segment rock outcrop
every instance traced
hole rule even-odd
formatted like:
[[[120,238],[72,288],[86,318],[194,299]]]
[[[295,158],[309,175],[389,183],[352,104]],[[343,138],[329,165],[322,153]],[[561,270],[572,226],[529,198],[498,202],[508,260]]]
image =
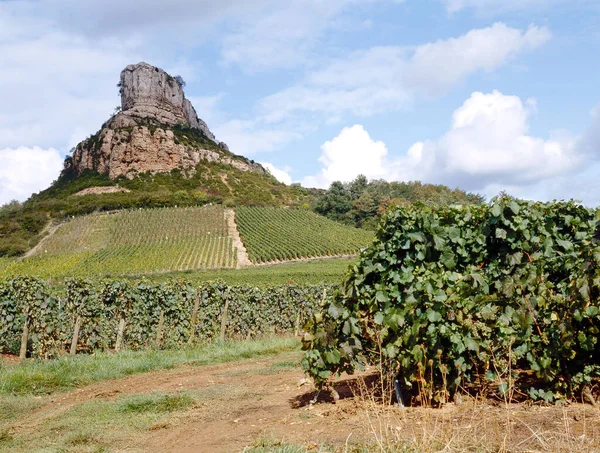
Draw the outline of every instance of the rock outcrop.
[[[108,174],[110,178],[125,176],[131,178],[140,173],[158,173],[180,169],[186,174],[193,173],[201,160],[228,164],[240,170],[266,172],[262,166],[230,152],[226,144],[217,141],[205,122],[200,119],[190,101],[186,99],[181,81],[162,70],[146,63],[126,66],[120,76],[121,111],[108,120],[99,132],[75,147],[71,161],[67,163],[79,174],[88,169]]]

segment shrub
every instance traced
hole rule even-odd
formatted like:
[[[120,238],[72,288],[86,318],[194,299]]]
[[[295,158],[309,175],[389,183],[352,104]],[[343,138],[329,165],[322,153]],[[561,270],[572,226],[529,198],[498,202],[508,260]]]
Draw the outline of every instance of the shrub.
[[[406,390],[442,402],[451,394],[476,383],[487,386],[499,395],[505,395],[519,386],[533,398],[548,400],[572,396],[600,374],[600,347],[597,339],[600,329],[600,248],[594,237],[597,230],[596,213],[573,202],[533,203],[502,197],[488,205],[441,208],[407,207],[395,208],[388,212],[380,226],[375,243],[363,253],[351,272],[343,290],[314,313],[303,342],[306,354],[302,364],[321,387],[336,374],[369,364],[379,364],[384,372],[397,377]]]

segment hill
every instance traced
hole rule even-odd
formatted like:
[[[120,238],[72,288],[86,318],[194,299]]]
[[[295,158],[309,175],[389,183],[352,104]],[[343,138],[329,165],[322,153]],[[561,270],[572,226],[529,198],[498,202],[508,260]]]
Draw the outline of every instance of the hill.
[[[355,254],[374,239],[374,234],[368,231],[345,226],[308,211],[297,210],[253,207],[241,207],[236,210],[236,218],[241,237],[252,261],[259,263],[299,259],[299,258]]]
[[[23,254],[37,243],[45,226],[51,221],[94,212],[143,207],[194,206],[217,202],[225,205],[298,206],[310,202],[311,192],[298,186],[287,186],[279,182],[260,164],[231,152],[226,144],[217,140],[204,121],[199,118],[190,101],[185,97],[183,80],[146,63],[127,66],[122,72],[118,84],[121,97],[121,106],[98,131],[77,145],[66,159],[64,169],[58,179],[47,189],[33,196],[23,205],[13,204],[0,209],[0,256],[17,256]]]
[[[235,211],[221,206],[140,209],[77,217],[60,225],[22,260],[0,260],[0,278],[21,274],[52,278],[71,276],[97,277],[138,275],[234,268],[266,262],[354,254],[373,240],[373,233],[345,226],[319,216],[307,210],[241,207]]]

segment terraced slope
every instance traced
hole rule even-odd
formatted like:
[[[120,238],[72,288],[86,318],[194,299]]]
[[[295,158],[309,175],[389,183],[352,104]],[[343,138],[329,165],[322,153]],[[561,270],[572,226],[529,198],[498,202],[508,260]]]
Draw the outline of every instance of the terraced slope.
[[[374,237],[372,232],[345,226],[309,211],[292,209],[249,207],[236,208],[236,221],[240,235],[250,258],[255,263],[261,263],[290,260],[311,257],[319,257],[352,254],[358,253],[360,249],[370,244]]]
[[[178,271],[236,267],[237,258],[229,232],[224,209],[219,206],[196,208],[167,208],[125,211],[113,214],[93,215],[76,218],[60,227],[54,234],[41,243],[35,256],[19,261],[8,262],[0,268],[0,276],[19,274],[37,275],[43,277],[78,276],[133,275]]]

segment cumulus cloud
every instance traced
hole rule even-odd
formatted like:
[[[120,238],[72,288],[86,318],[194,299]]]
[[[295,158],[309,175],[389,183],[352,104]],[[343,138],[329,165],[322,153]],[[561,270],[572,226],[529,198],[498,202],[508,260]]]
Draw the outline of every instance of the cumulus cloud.
[[[415,169],[428,178],[440,174],[445,181],[455,184],[460,183],[461,187],[477,190],[485,190],[486,186],[496,184],[518,185],[530,183],[573,171],[582,163],[582,157],[577,151],[574,140],[567,136],[559,136],[546,139],[530,136],[528,131],[533,102],[523,103],[519,97],[505,95],[498,91],[486,94],[476,91],[453,114],[451,126],[448,132],[439,140],[422,142],[418,158],[410,162]]]
[[[271,163],[267,162],[261,162],[260,164],[268,170],[278,181],[287,185],[292,184],[292,179],[288,172],[291,170],[287,167],[284,169],[280,169]]]
[[[373,140],[362,125],[358,124],[351,127],[346,127],[333,139],[324,143],[321,147],[322,153],[318,160],[322,165],[321,171],[315,176],[309,176],[303,179],[302,184],[306,187],[326,188],[334,181],[348,181],[353,179],[361,173],[371,179],[384,178],[391,179],[396,175],[388,158],[388,150],[385,142]]]
[[[54,180],[58,177],[63,165],[63,159],[56,149],[44,149],[37,147],[19,147],[14,149],[10,148],[0,149],[0,160],[2,164],[0,168],[0,204],[4,204],[15,199],[23,202],[33,193],[46,188]]]
[[[493,196],[504,190],[517,196],[536,199],[575,198],[592,205],[600,203],[600,184],[597,171],[600,167],[600,136],[596,133],[600,119],[578,139],[563,133],[546,138],[532,136],[529,131],[529,119],[536,109],[535,100],[522,101],[519,97],[506,95],[498,91],[488,93],[474,92],[453,114],[449,130],[442,137],[417,142],[402,154],[390,154],[384,142],[373,140],[361,125],[343,129],[339,135],[322,146],[321,171],[315,176],[305,178],[302,183],[307,186],[327,187],[334,180],[348,181],[362,173],[368,177],[407,181],[414,180],[444,184]],[[585,158],[588,166],[582,167]]]
[[[389,46],[375,47],[353,53],[348,57],[336,60],[308,74],[303,82],[264,98],[258,105],[268,121],[280,121],[297,112],[322,113],[335,119],[345,113],[364,116],[407,107],[417,95],[441,94],[455,84],[480,71],[492,71],[519,55],[543,45],[551,38],[551,32],[545,27],[530,26],[527,30],[518,30],[499,22],[487,28],[472,30],[461,36],[413,47]]]

